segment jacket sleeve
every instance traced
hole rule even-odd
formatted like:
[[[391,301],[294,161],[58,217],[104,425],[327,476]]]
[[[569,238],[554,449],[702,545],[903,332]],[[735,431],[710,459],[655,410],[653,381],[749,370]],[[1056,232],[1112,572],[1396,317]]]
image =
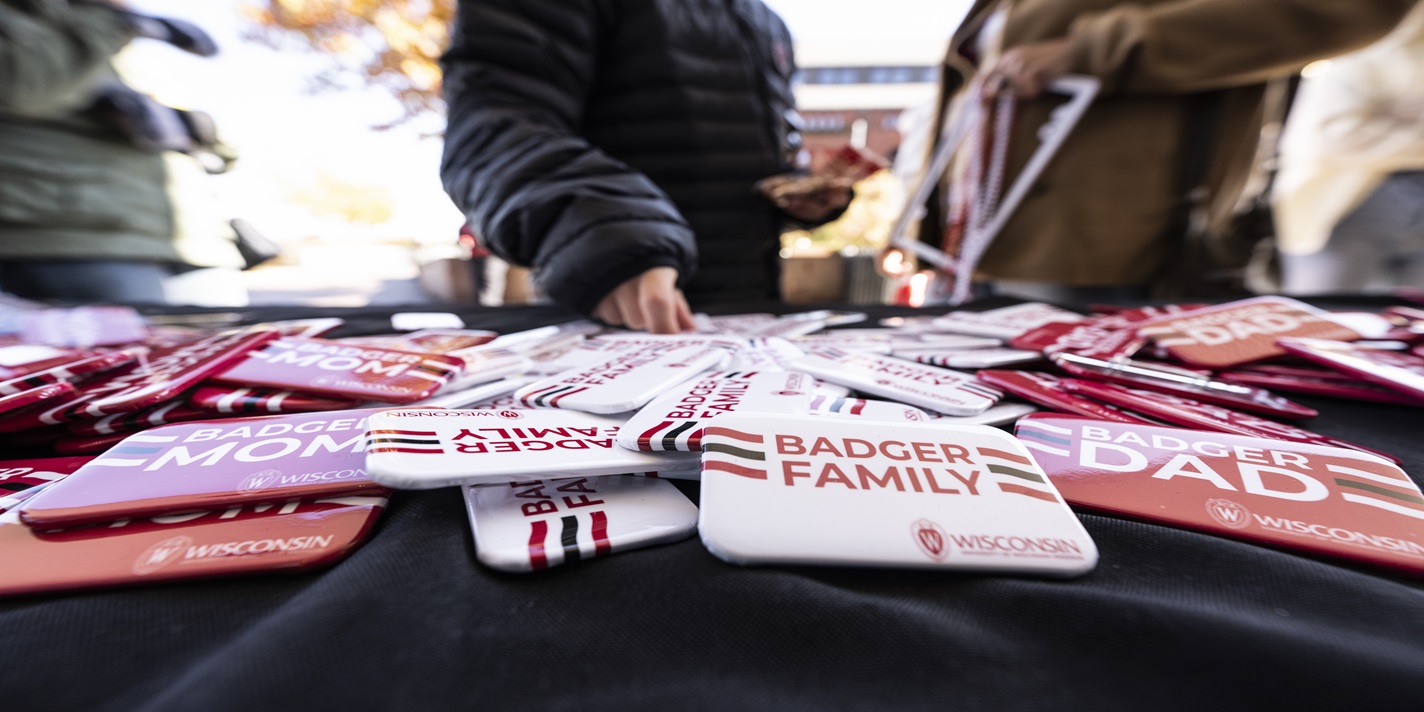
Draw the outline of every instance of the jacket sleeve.
[[[671,266],[686,280],[695,270],[697,255],[693,233],[666,194],[644,175],[600,151],[579,134],[586,100],[594,85],[607,15],[596,0],[461,0],[450,49],[442,59],[449,118],[441,170],[445,189],[492,251],[508,261],[533,267],[537,284],[558,303],[586,312],[620,283],[652,267]]]
[[[1178,0],[1152,5],[1123,3],[1103,12],[1086,14],[1075,20],[1069,31],[1073,71],[1094,75],[1103,81],[1103,93],[1186,93],[1243,86],[1294,73],[1308,63],[1366,45],[1393,29],[1414,4],[1414,0]]]
[[[133,38],[133,31],[118,13],[109,8],[95,5],[70,5],[66,2],[29,2],[25,0],[0,0],[0,112],[23,115],[44,111],[54,102],[72,94],[88,84],[94,75],[106,70],[109,59]]]

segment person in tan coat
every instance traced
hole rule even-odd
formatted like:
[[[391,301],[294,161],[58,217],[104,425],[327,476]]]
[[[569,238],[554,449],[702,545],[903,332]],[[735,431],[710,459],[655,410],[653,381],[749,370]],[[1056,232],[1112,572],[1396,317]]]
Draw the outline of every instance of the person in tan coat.
[[[1101,80],[1100,94],[980,260],[975,280],[992,283],[1000,293],[1062,301],[1141,297],[1177,263],[1190,213],[1211,233],[1221,233],[1240,197],[1260,136],[1266,85],[1272,79],[1288,77],[1310,62],[1364,46],[1390,31],[1415,4],[1414,0],[1142,0],[977,0],[951,41],[941,85],[940,116],[949,100],[964,96],[975,74],[984,72],[985,87],[1011,90],[1021,99],[1007,149],[1007,176],[1015,176],[1038,145],[1034,134],[1056,104],[1041,94],[1050,81],[1066,74],[1085,74]],[[921,224],[920,239],[939,248],[947,221],[942,189]]]

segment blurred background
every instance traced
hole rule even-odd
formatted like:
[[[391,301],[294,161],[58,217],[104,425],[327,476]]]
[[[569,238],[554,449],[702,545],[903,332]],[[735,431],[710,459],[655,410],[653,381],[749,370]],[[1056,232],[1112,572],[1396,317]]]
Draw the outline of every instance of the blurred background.
[[[117,60],[130,83],[172,107],[205,110],[240,157],[232,171],[211,178],[222,209],[245,221],[281,247],[279,257],[243,273],[254,304],[345,306],[446,302],[525,303],[536,299],[519,269],[508,273],[460,235],[463,219],[444,194],[437,176],[444,118],[437,61],[446,41],[454,0],[130,0],[135,10],[192,20],[213,35],[222,48],[217,57],[201,58],[156,41],[132,42]],[[871,150],[895,164],[857,185],[857,200],[840,220],[812,231],[789,232],[783,237],[787,299],[795,302],[886,301],[892,289],[869,264],[903,203],[903,184],[912,179],[929,115],[940,60],[948,39],[970,5],[968,0],[879,0],[873,4],[843,0],[765,0],[790,26],[801,71],[797,96],[813,161],[848,143]]]

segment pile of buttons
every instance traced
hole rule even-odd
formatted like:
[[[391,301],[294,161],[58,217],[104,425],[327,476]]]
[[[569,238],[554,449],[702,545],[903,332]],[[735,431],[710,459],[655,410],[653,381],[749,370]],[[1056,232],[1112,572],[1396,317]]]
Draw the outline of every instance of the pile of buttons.
[[[0,550],[9,570],[1,595],[266,571],[302,571],[333,564],[371,535],[393,489],[461,488],[481,564],[505,571],[531,571],[699,535],[709,551],[730,563],[904,567],[1068,577],[1091,571],[1099,554],[1074,509],[1142,519],[1419,575],[1424,572],[1424,496],[1390,456],[1296,426],[1317,413],[1274,391],[1370,401],[1416,415],[1424,394],[1424,311],[1404,305],[1376,313],[1330,314],[1287,298],[1263,297],[1228,304],[1098,309],[1090,316],[1043,304],[890,319],[870,328],[859,313],[698,315],[699,332],[661,337],[577,322],[505,334],[457,328],[329,339],[339,318],[276,322],[219,330],[157,325],[119,307],[18,310],[0,334],[0,439],[36,457],[0,461]]]

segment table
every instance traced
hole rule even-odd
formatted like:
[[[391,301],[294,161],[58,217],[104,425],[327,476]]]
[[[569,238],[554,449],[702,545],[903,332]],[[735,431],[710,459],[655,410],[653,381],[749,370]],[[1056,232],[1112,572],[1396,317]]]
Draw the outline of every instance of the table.
[[[371,541],[324,573],[217,580],[0,601],[0,707],[6,710],[727,709],[825,710],[1202,709],[1424,709],[1424,587],[1421,582],[1203,534],[1092,514],[1080,515],[1102,554],[1095,572],[1069,581],[1024,577],[803,567],[739,568],[716,559],[694,539],[526,575],[502,574],[477,565],[461,497],[456,489],[397,493]],[[1417,482],[1424,478],[1424,419],[1418,409],[1299,397],[1323,413],[1306,427],[1395,454]],[[458,309],[471,328],[518,329],[574,318],[556,307],[483,309]],[[264,309],[257,319],[344,315],[351,319],[342,335],[385,329],[390,310]],[[1326,305],[1378,308],[1388,302],[1357,300]],[[892,307],[856,307],[880,315],[912,313]],[[679,483],[695,499],[696,483]]]

